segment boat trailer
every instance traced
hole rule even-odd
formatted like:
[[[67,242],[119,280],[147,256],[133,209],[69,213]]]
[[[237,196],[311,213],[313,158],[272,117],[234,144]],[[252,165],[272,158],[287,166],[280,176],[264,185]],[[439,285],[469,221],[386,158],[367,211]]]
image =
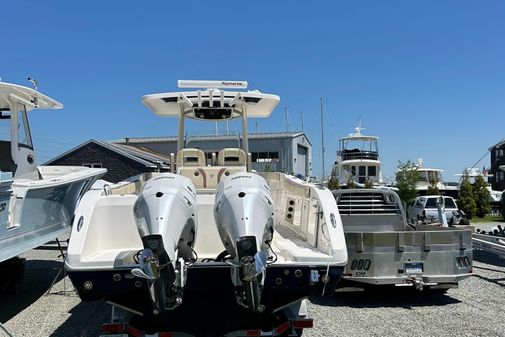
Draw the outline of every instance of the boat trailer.
[[[472,239],[473,247],[492,253],[497,254],[500,258],[505,258],[505,229],[503,229],[501,225],[498,225],[496,229],[491,232],[487,233],[484,231],[477,230],[477,233],[472,234]]]

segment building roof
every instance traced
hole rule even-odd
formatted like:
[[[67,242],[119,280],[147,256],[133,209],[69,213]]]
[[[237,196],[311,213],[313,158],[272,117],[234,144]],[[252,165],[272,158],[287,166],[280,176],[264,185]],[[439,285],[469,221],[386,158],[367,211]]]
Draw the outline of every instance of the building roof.
[[[122,144],[155,143],[177,142],[177,136],[168,136],[166,137],[127,137],[110,141],[109,143]],[[273,132],[271,133],[249,133],[248,136],[249,139],[264,139],[287,138],[295,138],[302,135],[306,137],[304,138],[311,144],[304,132]],[[234,134],[235,135],[211,135],[191,136],[191,140],[222,140],[237,139],[238,135]]]
[[[489,151],[492,151],[492,149],[500,147],[504,145],[505,145],[505,139],[504,137],[501,141],[494,145],[489,148]]]
[[[150,150],[143,147],[139,147],[126,145],[103,141],[99,141],[91,139],[86,142],[75,147],[46,162],[42,165],[48,165],[87,145],[92,143],[112,151],[137,162],[147,167],[151,167],[155,166],[157,162],[161,162],[164,164],[170,164],[170,158]]]

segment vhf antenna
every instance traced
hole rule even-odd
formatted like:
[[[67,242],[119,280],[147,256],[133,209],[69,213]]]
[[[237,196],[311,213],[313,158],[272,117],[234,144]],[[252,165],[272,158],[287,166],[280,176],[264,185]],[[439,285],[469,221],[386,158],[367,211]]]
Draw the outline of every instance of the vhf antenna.
[[[32,83],[35,91],[38,91],[38,82],[37,80],[30,77],[28,77],[27,80]],[[34,104],[35,108],[38,108],[38,97],[36,94],[31,101]]]
[[[38,91],[38,81],[36,79],[29,77],[26,79],[33,84],[34,90]]]

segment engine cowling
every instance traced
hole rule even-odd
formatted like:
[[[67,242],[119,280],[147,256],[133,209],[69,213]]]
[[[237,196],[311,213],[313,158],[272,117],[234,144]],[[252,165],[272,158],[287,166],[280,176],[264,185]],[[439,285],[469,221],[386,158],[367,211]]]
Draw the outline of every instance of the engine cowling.
[[[220,237],[227,251],[235,261],[236,277],[233,281],[236,286],[243,289],[237,297],[239,302],[253,311],[261,311],[260,299],[261,293],[260,287],[266,268],[267,260],[274,231],[274,208],[271,194],[267,182],[260,176],[252,173],[240,172],[225,178],[218,186],[215,202],[214,215]]]
[[[161,311],[175,307],[182,301],[182,289],[185,285],[186,273],[186,264],[194,257],[193,249],[197,229],[196,206],[196,188],[189,178],[170,173],[164,173],[148,180],[145,185],[134,206],[134,213],[137,226],[144,248],[140,255],[139,261],[140,267],[131,271],[134,275],[148,279],[150,283],[150,292],[155,312]]]

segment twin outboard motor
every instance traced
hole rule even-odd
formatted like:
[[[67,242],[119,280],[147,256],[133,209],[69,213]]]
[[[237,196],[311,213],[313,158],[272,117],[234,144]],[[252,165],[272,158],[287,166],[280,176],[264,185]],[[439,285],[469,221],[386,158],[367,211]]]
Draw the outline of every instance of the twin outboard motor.
[[[245,172],[240,172],[227,177],[218,185],[215,202],[214,217],[222,241],[228,253],[233,259],[232,277],[234,284],[237,288],[237,302],[252,311],[262,311],[264,306],[260,305],[261,293],[261,285],[263,284],[269,252],[274,230],[274,208],[271,194],[265,179],[258,175]]]
[[[155,314],[162,311],[172,309],[182,303],[182,292],[185,284],[187,272],[187,265],[192,262],[195,256],[193,249],[197,229],[196,206],[196,189],[191,180],[183,176],[170,173],[163,173],[147,181],[134,206],[135,219],[144,248],[139,255],[139,268],[132,269],[132,274],[148,280],[149,291]]]

